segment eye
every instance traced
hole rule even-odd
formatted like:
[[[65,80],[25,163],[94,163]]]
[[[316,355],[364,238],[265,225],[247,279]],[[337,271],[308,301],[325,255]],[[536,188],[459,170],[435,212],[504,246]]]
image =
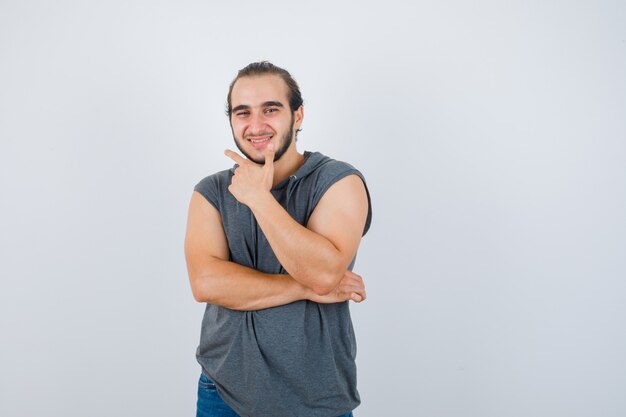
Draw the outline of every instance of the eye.
[[[265,108],[265,113],[267,114],[274,113],[278,111],[278,108],[267,108],[266,110]]]
[[[244,117],[249,115],[249,112],[247,111],[239,111],[241,112],[237,112],[235,115],[239,117]]]

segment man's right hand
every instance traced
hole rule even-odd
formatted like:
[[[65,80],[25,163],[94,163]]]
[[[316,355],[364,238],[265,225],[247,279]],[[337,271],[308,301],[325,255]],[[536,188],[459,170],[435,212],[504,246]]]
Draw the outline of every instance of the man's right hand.
[[[349,300],[359,303],[366,299],[366,295],[365,286],[362,277],[350,271],[346,271],[338,286],[332,290],[329,294],[321,295],[314,294],[310,299],[315,302],[322,303],[332,303],[343,302]]]

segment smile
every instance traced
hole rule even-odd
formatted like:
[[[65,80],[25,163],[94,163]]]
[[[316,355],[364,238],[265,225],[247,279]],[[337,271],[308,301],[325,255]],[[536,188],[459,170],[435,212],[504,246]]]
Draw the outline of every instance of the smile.
[[[264,136],[248,137],[247,139],[250,143],[255,149],[260,149],[264,148],[267,144],[273,137],[273,135],[266,135],[268,136]]]
[[[269,138],[259,139],[250,139],[248,140],[252,142],[253,143],[261,143],[267,141],[271,139],[271,137],[267,137]]]

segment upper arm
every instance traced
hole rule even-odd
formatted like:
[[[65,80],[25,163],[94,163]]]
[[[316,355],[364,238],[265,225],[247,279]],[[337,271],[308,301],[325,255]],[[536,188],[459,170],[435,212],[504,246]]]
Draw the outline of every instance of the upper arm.
[[[369,206],[367,194],[364,183],[360,177],[354,174],[345,177],[333,184],[323,195],[310,217],[307,226],[311,230],[323,236],[333,244],[340,254],[342,266],[347,268],[356,254],[364,229],[368,214]]]
[[[189,276],[192,281],[192,291],[193,289],[193,278],[202,273],[212,260],[218,259],[229,260],[229,253],[227,241],[222,222],[221,217],[217,209],[211,204],[199,193],[194,191],[192,195],[189,207],[187,227],[185,239],[185,254]]]

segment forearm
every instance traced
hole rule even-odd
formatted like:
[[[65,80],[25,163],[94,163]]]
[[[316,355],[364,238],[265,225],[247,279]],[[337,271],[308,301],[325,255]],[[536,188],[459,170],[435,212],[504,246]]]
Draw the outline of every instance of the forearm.
[[[274,198],[269,192],[266,197],[258,200],[254,205],[250,207],[258,223],[269,242],[275,255],[283,267],[295,280],[319,294],[326,294],[335,287],[347,269],[347,264],[343,259],[338,249],[326,238],[310,230],[296,222]]]
[[[356,175],[349,175],[330,186],[319,201],[307,221],[306,227],[296,222],[271,194],[271,187],[274,180],[273,146],[269,144],[265,152],[265,161],[262,167],[229,150],[225,153],[239,164],[232,177],[228,190],[239,202],[249,207],[283,268],[296,280],[320,295],[328,294],[338,285],[357,251],[369,211],[367,192],[363,180]]]
[[[205,302],[236,310],[256,310],[288,304],[292,302],[304,299],[312,299],[316,296],[313,291],[286,274],[265,274],[229,261],[215,258],[206,264],[202,271],[190,273],[191,286],[195,299],[200,302]]]

